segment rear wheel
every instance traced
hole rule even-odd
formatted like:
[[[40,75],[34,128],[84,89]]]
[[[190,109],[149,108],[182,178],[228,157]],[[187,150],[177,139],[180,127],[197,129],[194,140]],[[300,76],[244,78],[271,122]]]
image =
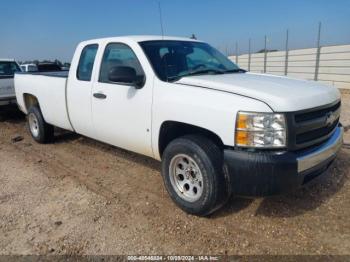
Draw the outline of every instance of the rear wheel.
[[[51,125],[45,122],[40,109],[38,106],[33,106],[29,108],[28,113],[28,124],[31,135],[36,142],[41,143],[47,143],[52,141],[53,140],[54,132],[54,127]]]
[[[210,140],[201,136],[188,135],[174,140],[167,146],[163,154],[162,165],[162,173],[165,185],[170,196],[177,205],[186,212],[192,214],[202,216],[208,215],[218,209],[225,203],[229,196],[229,183],[225,177],[223,169],[223,161],[222,150]]]

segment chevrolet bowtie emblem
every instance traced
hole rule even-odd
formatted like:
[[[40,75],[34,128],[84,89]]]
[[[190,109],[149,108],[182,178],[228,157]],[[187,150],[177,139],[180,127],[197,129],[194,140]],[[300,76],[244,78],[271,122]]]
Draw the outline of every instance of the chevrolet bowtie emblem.
[[[325,122],[326,126],[331,126],[334,122],[336,119],[336,117],[334,113],[333,112],[329,112],[326,117],[326,121]]]

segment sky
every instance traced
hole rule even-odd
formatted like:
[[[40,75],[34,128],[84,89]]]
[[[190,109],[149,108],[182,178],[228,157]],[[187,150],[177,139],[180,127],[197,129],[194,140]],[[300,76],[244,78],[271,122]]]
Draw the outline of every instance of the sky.
[[[321,45],[350,44],[350,0],[194,0],[159,0],[162,12],[164,31],[165,35],[190,37],[193,32],[201,40],[205,41],[224,52],[235,53],[235,46],[238,42],[238,52],[242,54],[248,52],[248,39],[251,38],[252,51],[258,51],[264,47],[264,35],[268,36],[268,49],[284,50],[286,29],[289,29],[290,49],[312,47],[316,46],[317,38],[318,22],[322,22]],[[14,58],[20,61],[38,59],[58,59],[64,62],[70,62],[76,46],[81,41],[95,38],[125,35],[160,35],[161,31],[158,0],[49,0],[20,0],[12,1],[0,0],[0,58]]]

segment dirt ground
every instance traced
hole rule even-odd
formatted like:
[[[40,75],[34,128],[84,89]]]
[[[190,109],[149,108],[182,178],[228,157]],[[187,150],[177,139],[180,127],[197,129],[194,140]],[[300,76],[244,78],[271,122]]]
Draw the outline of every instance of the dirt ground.
[[[319,183],[301,189],[287,195],[262,199],[252,199],[232,198],[226,206],[208,218],[200,218],[186,214],[174,205],[168,196],[163,185],[160,173],[160,164],[154,160],[106,145],[78,135],[66,133],[57,134],[55,144],[40,145],[33,142],[27,131],[24,116],[14,108],[1,109],[0,120],[0,254],[159,254],[314,254],[350,254],[350,95],[343,95],[342,123],[346,128],[345,143],[338,157],[329,170],[329,176]],[[22,141],[15,141],[16,136],[24,137]]]

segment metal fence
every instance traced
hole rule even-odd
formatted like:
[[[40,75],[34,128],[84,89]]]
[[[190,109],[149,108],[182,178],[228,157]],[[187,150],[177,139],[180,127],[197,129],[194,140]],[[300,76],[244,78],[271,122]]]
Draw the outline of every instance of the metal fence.
[[[252,72],[266,73],[289,76],[299,78],[318,81],[326,83],[342,89],[350,89],[350,45],[321,46],[321,24],[319,24],[318,33],[317,44],[315,48],[295,49],[293,50],[289,49],[289,33],[287,29],[284,51],[268,50],[267,45],[268,40],[265,35],[264,49],[257,53],[251,53],[251,42],[249,39],[248,54],[238,55],[238,46],[237,42],[235,55],[229,57],[242,68]]]

